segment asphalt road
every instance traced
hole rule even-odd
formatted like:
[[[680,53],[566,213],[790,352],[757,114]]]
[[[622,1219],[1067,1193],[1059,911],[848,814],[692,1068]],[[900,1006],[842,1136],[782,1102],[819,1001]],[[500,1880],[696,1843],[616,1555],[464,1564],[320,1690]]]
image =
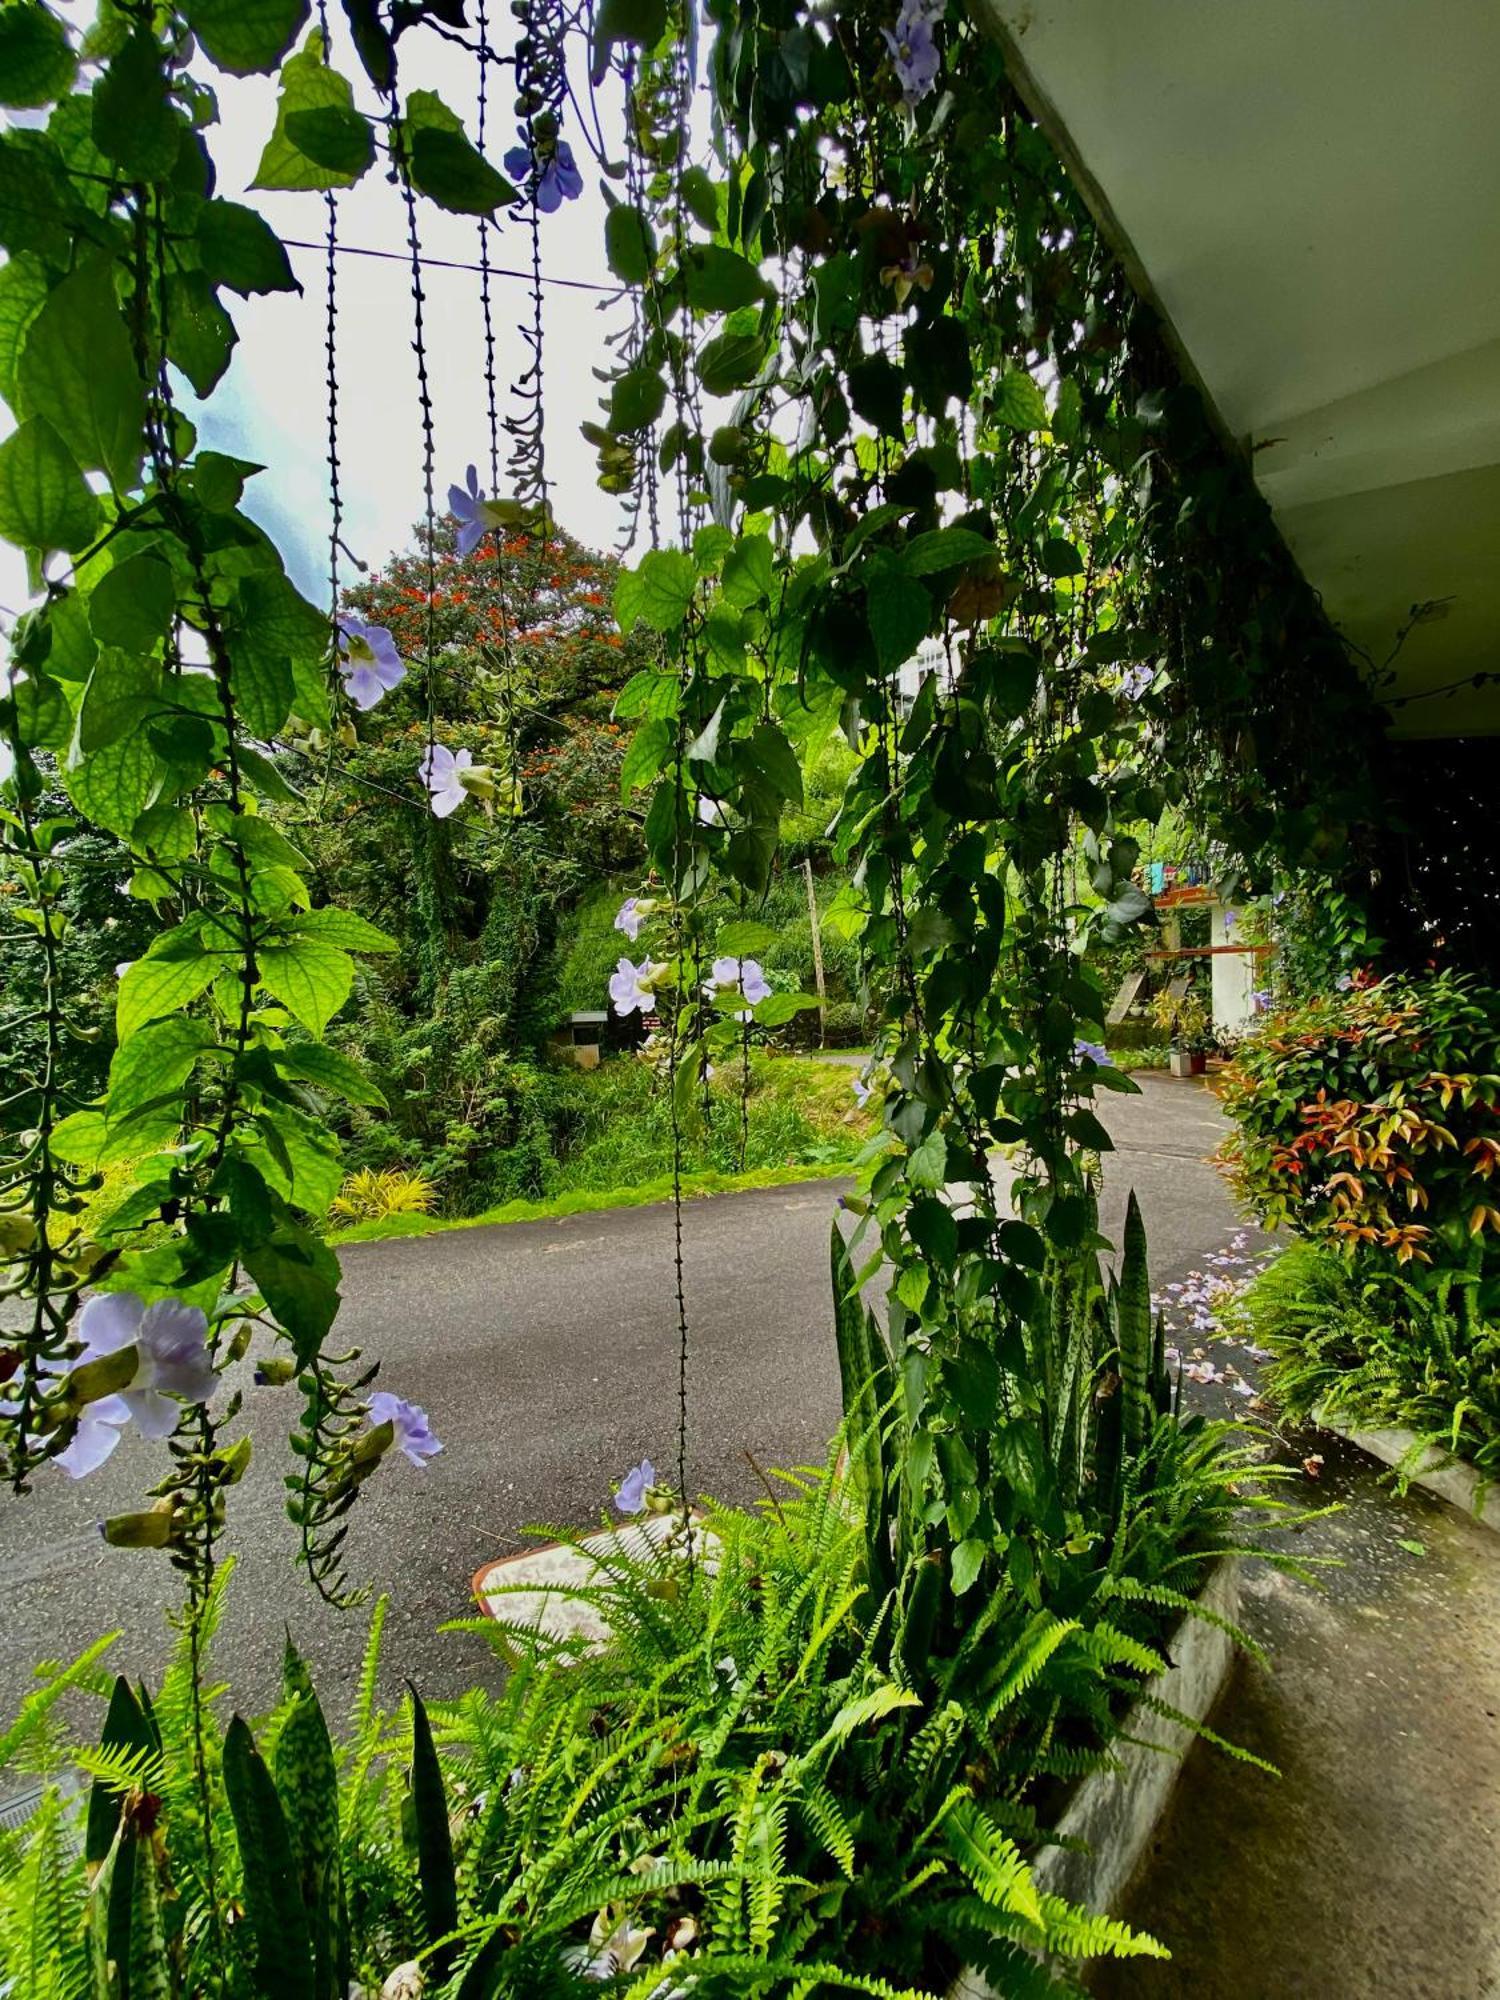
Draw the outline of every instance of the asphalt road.
[[[676,1456],[677,1366],[671,1209],[655,1207],[348,1247],[340,1331],[382,1362],[381,1384],[425,1406],[445,1450],[419,1472],[400,1458],[380,1468],[355,1511],[350,1570],[393,1599],[386,1629],[386,1684],[394,1691],[405,1673],[439,1696],[494,1671],[481,1638],[435,1633],[440,1622],[471,1613],[470,1579],[482,1564],[523,1544],[527,1524],[591,1525],[609,1505],[613,1482],[643,1455],[666,1467]],[[744,1454],[767,1466],[820,1462],[840,1411],[827,1262],[829,1224],[843,1183],[825,1181],[697,1201],[686,1210],[684,1257],[690,1328],[688,1480],[693,1490],[746,1501],[761,1490]],[[163,1613],[174,1601],[172,1573],[158,1554],[106,1549],[95,1520],[131,1508],[159,1469],[159,1453],[129,1436],[103,1470],[80,1484],[44,1470],[27,1501],[0,1498],[0,1720],[15,1709],[36,1660],[69,1658],[105,1630],[124,1628],[111,1660],[122,1669],[155,1678],[170,1640]],[[239,1558],[219,1658],[234,1663],[236,1703],[253,1710],[273,1697],[286,1627],[312,1662],[331,1712],[341,1709],[359,1664],[367,1618],[323,1607],[291,1560],[295,1534],[282,1509],[282,1476],[295,1465],[285,1443],[297,1392],[246,1387],[255,1461],[231,1508],[231,1546]],[[1158,1285],[1200,1262],[1236,1225],[1227,1194],[1207,1158],[1224,1128],[1213,1098],[1197,1084],[1151,1076],[1140,1098],[1108,1096],[1102,1108],[1119,1149],[1108,1165],[1105,1228],[1117,1222],[1131,1184],[1143,1201]]]

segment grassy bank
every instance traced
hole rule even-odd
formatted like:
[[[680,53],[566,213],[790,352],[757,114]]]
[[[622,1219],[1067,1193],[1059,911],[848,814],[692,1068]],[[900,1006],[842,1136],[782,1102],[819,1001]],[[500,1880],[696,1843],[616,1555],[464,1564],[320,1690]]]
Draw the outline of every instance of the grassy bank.
[[[358,1224],[329,1237],[334,1247],[512,1223],[556,1220],[572,1215],[653,1205],[672,1199],[672,1177],[667,1174],[623,1188],[581,1189],[539,1201],[516,1200],[470,1218],[400,1215]],[[716,1194],[790,1185],[850,1175],[849,1162],[759,1168],[742,1174],[708,1171],[684,1176],[683,1197],[693,1199]]]

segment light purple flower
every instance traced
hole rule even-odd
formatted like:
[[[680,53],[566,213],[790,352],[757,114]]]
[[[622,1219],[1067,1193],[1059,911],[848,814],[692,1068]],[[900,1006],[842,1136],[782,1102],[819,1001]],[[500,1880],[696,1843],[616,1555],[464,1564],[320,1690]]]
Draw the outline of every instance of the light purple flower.
[[[636,966],[626,957],[621,957],[609,982],[609,997],[614,1010],[622,1016],[635,1012],[646,1014],[655,1008],[655,996],[650,983],[660,968],[652,964],[649,957]]]
[[[405,678],[406,669],[399,656],[393,636],[388,629],[352,616],[344,616],[339,621],[339,669],[348,698],[360,711],[368,711]]]
[[[851,1086],[858,1106],[862,1108],[866,1105],[872,1093],[872,1087],[860,1076],[856,1075],[851,1078]]]
[[[479,492],[476,465],[470,464],[467,468],[465,486],[451,485],[449,489],[449,509],[459,522],[456,543],[458,555],[465,557],[472,553],[491,526],[486,497]]]
[[[1263,988],[1253,991],[1250,997],[1252,1010],[1255,1014],[1265,1014],[1271,1010],[1273,1003],[1273,995],[1271,990]]]
[[[1223,1375],[1211,1360],[1189,1362],[1183,1369],[1184,1377],[1198,1384],[1213,1384],[1222,1382]]]
[[[370,1397],[368,1409],[372,1429],[389,1422],[393,1427],[395,1444],[414,1466],[420,1467],[444,1448],[431,1430],[426,1410],[390,1392],[378,1391]]]
[[[727,998],[742,999],[751,1007],[768,997],[772,990],[758,961],[752,958],[739,959],[727,956],[718,958],[713,962],[710,979],[704,983],[703,992],[708,999],[721,1002]],[[732,1017],[742,1022],[748,1022],[752,1017],[749,1011],[736,1011]]]
[[[80,1312],[76,1328],[84,1350],[70,1366],[75,1368],[134,1346],[139,1356],[131,1381],[117,1393],[90,1402],[80,1415],[75,1435],[55,1462],[74,1479],[95,1470],[111,1455],[124,1428],[132,1421],[147,1440],[159,1441],[171,1435],[180,1420],[180,1403],[206,1404],[219,1382],[206,1346],[207,1320],[201,1309],[165,1298],[148,1308],[134,1293],[105,1293],[90,1298]]]
[[[549,140],[539,135],[535,139],[525,126],[517,126],[521,144],[509,150],[504,157],[506,172],[519,183],[525,183],[535,174],[534,197],[538,208],[545,213],[555,213],[564,199],[577,199],[583,191],[583,180],[569,143],[559,137]]]
[[[1148,663],[1138,663],[1127,670],[1120,683],[1120,692],[1125,699],[1133,703],[1138,701],[1150,690],[1155,678],[1155,668]]]
[[[615,917],[613,928],[623,933],[633,942],[637,940],[643,920],[639,905],[639,899],[632,897],[627,899]]]
[[[617,1509],[624,1514],[640,1513],[645,1505],[648,1489],[655,1484],[655,1471],[650,1459],[645,1459],[629,1470],[617,1487],[614,1498]]]
[[[1240,914],[1231,908],[1225,912],[1223,923],[1224,934],[1227,939],[1238,924]]]
[[[696,817],[699,824],[710,826],[723,825],[725,816],[721,804],[705,795],[699,794],[696,806]]]
[[[1351,973],[1346,971],[1341,973],[1335,982],[1336,990],[1343,992],[1351,989],[1353,982]]]
[[[1233,1393],[1248,1399],[1254,1398],[1257,1393],[1255,1386],[1241,1377],[1232,1384]]]
[[[114,969],[116,978],[121,980],[127,974],[135,961],[123,961],[117,963]]]
[[[424,754],[418,765],[419,774],[429,792],[432,812],[439,818],[446,818],[465,802],[466,791],[462,781],[462,773],[473,768],[472,753],[465,748],[455,752],[442,745],[433,745]]]
[[[941,68],[941,58],[933,33],[934,24],[944,16],[944,0],[904,0],[894,30],[882,29],[907,106],[914,107],[933,91]]]
[[[1074,1043],[1075,1056],[1090,1058],[1099,1067],[1114,1067],[1112,1060],[1104,1044],[1077,1037]]]

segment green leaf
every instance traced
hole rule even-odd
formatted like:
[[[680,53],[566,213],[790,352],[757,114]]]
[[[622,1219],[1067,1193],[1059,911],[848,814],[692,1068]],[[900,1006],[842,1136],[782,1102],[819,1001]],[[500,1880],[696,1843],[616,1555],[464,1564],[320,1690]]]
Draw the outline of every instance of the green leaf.
[[[815,1009],[818,1004],[816,996],[803,993],[774,993],[755,1004],[752,1010],[756,1023],[764,1027],[781,1026],[795,1017],[797,1013]]]
[[[208,397],[228,367],[239,335],[220,303],[207,276],[199,271],[179,274],[168,280],[168,357],[185,373],[199,397]]]
[[[368,119],[350,106],[330,105],[313,109],[289,112],[285,121],[285,137],[306,158],[319,167],[360,178],[373,163],[375,155],[375,133]]]
[[[978,1538],[968,1536],[954,1547],[951,1559],[951,1586],[955,1596],[963,1596],[978,1579],[987,1550],[986,1544]]]
[[[256,961],[261,985],[316,1037],[321,1037],[329,1021],[347,1000],[353,982],[354,962],[344,949],[311,936],[283,945],[269,945],[259,948]]]
[[[119,1045],[111,1062],[106,1113],[112,1128],[156,1101],[179,1092],[205,1048],[213,1044],[213,1033],[206,1023],[176,1013],[140,1028]],[[174,1113],[171,1124],[180,1122]]]
[[[14,406],[18,400],[18,370],[27,335],[48,297],[49,280],[45,266],[34,256],[24,253],[12,257],[0,270],[0,398]]]
[[[285,1808],[303,1904],[311,1935],[315,1992],[321,1996],[336,1990],[344,1983],[338,1972],[344,1900],[340,1851],[340,1822],[337,1766],[327,1725],[305,1665],[288,1636],[284,1660],[283,1698],[293,1704],[277,1738],[273,1755],[275,1786]]]
[[[717,229],[719,217],[718,188],[706,170],[700,166],[690,166],[680,175],[679,186],[683,200],[694,219],[705,229],[712,230]]]
[[[92,94],[92,137],[99,150],[129,178],[148,182],[168,180],[176,166],[185,122],[170,104],[164,54],[150,28],[142,26],[135,30],[110,61]]]
[[[721,926],[715,947],[716,955],[741,958],[769,951],[780,943],[780,933],[770,925],[756,920],[741,920]]]
[[[620,787],[622,800],[628,800],[635,791],[651,783],[662,769],[673,744],[673,731],[665,719],[653,718],[641,723],[633,736],[621,764]]]
[[[280,239],[261,215],[242,204],[216,199],[206,203],[199,218],[197,232],[204,273],[211,284],[224,286],[244,296],[300,289]]]
[[[239,504],[246,478],[263,468],[251,462],[212,451],[203,451],[198,454],[192,469],[193,489],[201,505],[211,513],[232,513]]]
[[[718,313],[726,313],[759,302],[769,295],[769,288],[755,266],[737,252],[719,245],[692,245],[686,249],[682,261],[684,289],[689,303],[696,310]]]
[[[907,1177],[913,1186],[934,1189],[941,1189],[946,1183],[947,1148],[945,1135],[940,1127],[931,1133],[909,1154],[906,1164]]]
[[[356,1063],[340,1052],[317,1042],[285,1048],[276,1052],[274,1061],[284,1076],[311,1084],[316,1089],[338,1095],[351,1104],[385,1108],[387,1100],[381,1091]]]
[[[300,803],[300,796],[270,760],[243,742],[236,748],[241,773],[262,796],[282,804],[294,805]]]
[[[741,536],[725,558],[722,581],[722,596],[727,603],[740,609],[749,608],[770,596],[773,582],[773,552],[769,537],[763,534]]]
[[[332,1251],[311,1231],[290,1224],[277,1231],[268,1242],[245,1248],[241,1260],[277,1321],[290,1337],[299,1366],[304,1366],[316,1354],[338,1314],[340,1268]]]
[[[148,1023],[162,1016],[179,1013],[205,990],[226,961],[206,948],[200,935],[170,934],[156,941],[145,957],[134,962],[120,980],[116,1009],[116,1038],[123,1045]]]
[[[665,405],[667,387],[664,379],[656,370],[638,365],[617,378],[611,388],[609,404],[609,428],[618,436],[629,435],[647,428],[659,418]]]
[[[756,725],[751,737],[751,754],[757,769],[780,799],[800,806],[803,796],[802,770],[795,752],[782,730],[774,723],[763,721]]]
[[[119,648],[132,653],[149,653],[170,628],[175,607],[175,589],[171,570],[163,560],[147,553],[131,557],[105,573],[89,597],[89,618],[94,635],[102,646]]]
[[[593,57],[591,73],[596,84],[601,81],[607,67],[609,50],[614,43],[622,42],[650,50],[661,38],[667,26],[667,0],[602,0],[595,20]]]
[[[230,656],[230,686],[236,708],[246,727],[260,739],[269,741],[285,721],[293,702],[293,679],[290,661],[278,654],[268,654],[241,644],[232,644]]]
[[[656,631],[669,635],[679,629],[691,604],[697,584],[696,570],[691,558],[681,550],[650,550],[642,559],[636,570],[638,601],[635,608],[636,617]]]
[[[902,556],[903,567],[914,577],[930,574],[978,560],[992,558],[996,553],[995,545],[973,530],[958,528],[946,528],[917,535],[908,545]]]
[[[182,12],[209,57],[218,67],[238,76],[268,72],[276,68],[294,41],[308,15],[308,0],[184,0]]]
[[[0,105],[9,108],[42,108],[65,93],[72,84],[77,65],[62,22],[49,9],[33,0],[14,0],[0,8]]]
[[[1085,565],[1083,558],[1076,546],[1070,541],[1060,538],[1051,538],[1042,544],[1039,554],[1040,564],[1045,573],[1053,578],[1062,579],[1084,574]]]
[[[287,119],[296,113],[332,109],[358,117],[353,108],[351,84],[323,61],[321,36],[315,31],[298,53],[283,64],[275,127],[261,158],[252,186],[265,189],[323,190],[353,187],[365,168],[331,168],[319,164],[301,151],[287,130]],[[236,0],[225,0],[225,5],[233,6]]]
[[[281,1803],[273,1781],[247,1724],[236,1714],[226,1732],[223,1751],[223,1780],[240,1850],[242,1893],[253,1951],[257,1992],[284,2000],[321,2000],[314,1983],[311,1946],[301,1897],[298,1870]]]
[[[311,910],[289,922],[285,928],[294,935],[314,937],[348,951],[392,953],[401,949],[398,940],[354,912],[330,906]]]
[[[1045,399],[1040,388],[1030,375],[1020,370],[1009,370],[1003,377],[995,400],[994,413],[999,421],[1016,430],[1029,431],[1045,429],[1048,423],[1048,415]]]
[[[83,548],[94,534],[98,520],[98,501],[83,479],[80,468],[54,427],[42,416],[25,420],[0,446],[0,536],[23,547],[45,552],[58,549],[73,552]]]
[[[290,1104],[279,1101],[256,1116],[255,1125],[265,1147],[247,1147],[247,1159],[269,1186],[314,1217],[323,1216],[342,1182],[342,1149],[337,1135],[329,1130],[324,1122]]]
[[[33,132],[0,132],[0,246],[11,252],[37,251],[58,264],[67,260],[76,205],[55,147],[38,142]]]
[[[605,228],[606,255],[611,271],[626,284],[643,284],[654,265],[657,251],[655,236],[648,222],[633,205],[622,203],[610,209],[606,217]]]
[[[282,572],[262,572],[243,578],[239,586],[241,639],[259,651],[292,659],[305,658],[322,662],[329,651],[330,631],[328,614],[308,601]]]
[[[412,184],[449,212],[485,216],[519,198],[515,187],[477,152],[462,130],[462,124],[434,92],[417,90],[410,95],[404,132]]]
[[[763,337],[754,332],[726,331],[707,341],[699,351],[697,359],[699,377],[703,388],[709,395],[725,395],[754,381],[765,363],[768,347]]]
[[[855,364],[848,371],[849,400],[855,412],[877,431],[885,435],[900,436],[904,432],[905,380],[898,368],[885,355],[875,355]]]
[[[136,368],[130,337],[116,302],[110,257],[91,257],[52,291],[30,330],[18,369],[18,389],[26,415],[47,418],[82,467],[105,470],[118,491],[128,491],[140,482],[146,394]]]
[[[1051,424],[1052,433],[1061,443],[1070,444],[1076,441],[1080,431],[1082,419],[1082,397],[1078,383],[1071,378],[1065,378],[1060,385],[1057,394]]]
[[[413,1748],[411,1767],[411,1792],[415,1824],[419,1882],[428,1944],[434,1947],[458,1927],[458,1901],[454,1857],[443,1778],[426,1711],[415,1686],[408,1682],[412,1709]],[[429,1962],[435,1983],[441,1983],[452,1963],[452,1945],[431,1951]]]
[[[867,591],[867,616],[881,670],[888,673],[910,660],[921,640],[927,636],[932,619],[932,603],[925,588],[913,578],[896,571],[885,571],[872,578]]]

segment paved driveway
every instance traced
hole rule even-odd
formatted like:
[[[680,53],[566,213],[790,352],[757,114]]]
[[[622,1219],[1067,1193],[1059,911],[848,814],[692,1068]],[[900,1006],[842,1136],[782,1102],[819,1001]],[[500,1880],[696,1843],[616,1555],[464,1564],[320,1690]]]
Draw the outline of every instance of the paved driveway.
[[[609,1503],[612,1481],[644,1454],[665,1465],[675,1454],[677,1375],[671,1210],[664,1206],[348,1247],[341,1331],[383,1361],[381,1384],[425,1405],[446,1450],[420,1473],[401,1460],[382,1468],[355,1514],[350,1567],[394,1599],[387,1628],[388,1683],[409,1672],[433,1693],[451,1693],[486,1666],[481,1640],[434,1634],[438,1623],[470,1611],[469,1581],[480,1564],[521,1544],[527,1523],[587,1524]],[[826,1181],[701,1200],[686,1210],[685,1264],[691,1327],[689,1481],[694,1490],[749,1500],[759,1489],[744,1452],[766,1465],[820,1461],[840,1411],[827,1270],[828,1231],[841,1183]],[[101,1473],[78,1485],[45,1470],[25,1503],[0,1496],[0,1717],[13,1710],[34,1660],[70,1656],[105,1629],[126,1628],[114,1657],[131,1672],[159,1672],[173,1578],[158,1555],[105,1549],[94,1528],[96,1517],[131,1507],[158,1469],[157,1455],[128,1439]],[[237,1700],[255,1708],[272,1693],[286,1624],[311,1658],[333,1706],[354,1676],[363,1642],[364,1617],[327,1611],[294,1567],[280,1479],[294,1465],[284,1441],[297,1392],[246,1388],[256,1460],[230,1511],[240,1568],[231,1599],[222,1658],[235,1664]],[[1108,1097],[1103,1108],[1120,1150],[1108,1169],[1107,1227],[1135,1184],[1145,1209],[1158,1283],[1192,1265],[1233,1227],[1229,1200],[1207,1158],[1223,1128],[1214,1100],[1197,1084],[1148,1076],[1141,1098]]]

